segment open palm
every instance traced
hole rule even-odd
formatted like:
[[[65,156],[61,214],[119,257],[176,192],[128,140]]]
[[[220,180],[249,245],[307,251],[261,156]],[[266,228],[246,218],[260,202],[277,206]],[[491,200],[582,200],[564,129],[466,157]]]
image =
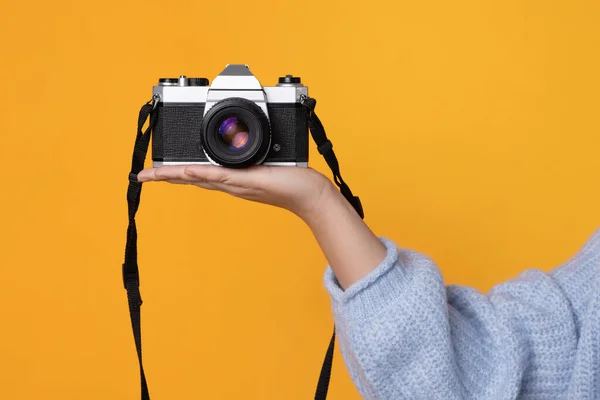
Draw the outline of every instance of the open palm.
[[[332,185],[331,181],[325,176],[311,168],[280,166],[275,167],[262,165],[241,169],[234,169],[211,165],[183,165],[179,166],[167,166],[145,169],[138,174],[139,182],[156,181],[164,181],[177,184],[192,184],[205,189],[221,191],[240,198],[284,208],[302,217],[314,211],[323,195]]]

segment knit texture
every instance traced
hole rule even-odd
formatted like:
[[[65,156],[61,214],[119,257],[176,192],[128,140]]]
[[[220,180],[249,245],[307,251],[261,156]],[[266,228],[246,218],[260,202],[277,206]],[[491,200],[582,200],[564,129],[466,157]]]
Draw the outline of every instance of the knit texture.
[[[483,294],[472,288],[455,285],[445,285],[439,269],[430,258],[417,252],[398,248],[390,239],[380,238],[387,249],[387,255],[381,264],[367,276],[344,291],[340,287],[331,268],[326,268],[325,285],[331,298],[339,346],[350,375],[363,398],[371,400],[465,399],[492,400],[524,399],[531,400],[577,400],[600,399],[600,230],[598,230],[574,256],[548,273],[534,269],[526,270],[514,279],[495,286],[489,293]]]

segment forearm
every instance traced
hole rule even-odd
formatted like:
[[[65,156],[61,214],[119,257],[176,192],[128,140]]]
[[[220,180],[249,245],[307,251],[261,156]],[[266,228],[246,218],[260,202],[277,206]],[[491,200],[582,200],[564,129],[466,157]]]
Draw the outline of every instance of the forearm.
[[[324,191],[318,205],[311,214],[303,217],[312,232],[335,274],[340,285],[344,290],[365,276],[379,265],[385,257],[386,249],[379,239],[368,227],[349,203],[334,186],[330,185]]]

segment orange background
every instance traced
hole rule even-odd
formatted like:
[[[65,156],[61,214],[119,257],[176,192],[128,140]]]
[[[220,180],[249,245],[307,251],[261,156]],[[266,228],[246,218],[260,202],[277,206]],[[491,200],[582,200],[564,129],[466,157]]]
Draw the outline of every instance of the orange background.
[[[274,85],[281,74],[298,74],[318,101],[317,110],[341,160],[344,177],[363,201],[369,226],[378,234],[393,238],[399,245],[425,252],[437,261],[447,280],[485,290],[531,266],[548,270],[571,256],[600,224],[600,133],[600,2],[593,0],[549,1],[334,1],[274,2],[115,1],[3,1],[0,10],[0,130],[2,137],[0,261],[0,399],[139,399],[137,364],[120,274],[127,218],[125,195],[137,115],[159,77],[185,75],[213,78],[228,63],[246,63],[265,85]],[[332,324],[329,300],[321,282],[326,261],[306,227],[288,212],[189,187],[154,183],[145,185],[139,220],[145,363],[153,399],[311,399]],[[337,350],[330,399],[359,399]],[[330,175],[313,147],[311,165]]]

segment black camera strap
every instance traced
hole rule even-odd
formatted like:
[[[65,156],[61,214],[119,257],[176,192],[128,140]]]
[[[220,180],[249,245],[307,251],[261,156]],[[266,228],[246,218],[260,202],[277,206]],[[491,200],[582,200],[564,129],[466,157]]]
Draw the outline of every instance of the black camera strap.
[[[143,170],[152,131],[156,122],[156,110],[158,97],[154,97],[141,108],[138,119],[138,125],[132,160],[127,197],[129,222],[127,232],[127,238],[124,261],[122,268],[123,283],[127,293],[131,323],[139,362],[141,385],[141,400],[150,400],[148,388],[142,361],[141,326],[141,310],[142,300],[139,288],[140,284],[137,257],[137,230],[135,220],[135,216],[139,207],[142,188],[142,183],[137,181],[137,174]],[[322,124],[314,111],[317,101],[304,95],[301,100],[301,104],[307,111],[310,132],[318,148],[319,153],[323,155],[333,174],[335,182],[343,195],[352,205],[360,216],[364,218],[363,210],[359,198],[353,195],[350,189],[341,176],[339,164],[333,150],[332,144],[328,139]],[[335,342],[335,327],[325,356],[320,374],[314,400],[326,400],[331,374]],[[149,124],[144,132],[143,127],[149,118]]]
[[[139,114],[137,132],[132,159],[131,169],[127,194],[129,225],[127,231],[127,238],[124,262],[122,266],[123,281],[127,294],[130,316],[139,363],[141,383],[141,400],[150,400],[150,398],[142,362],[141,329],[141,310],[142,300],[139,288],[139,273],[137,259],[137,231],[135,218],[140,202],[142,187],[142,183],[137,181],[137,174],[143,170],[152,130],[156,121],[156,114],[157,98],[155,97],[142,107]],[[141,131],[147,119],[151,120],[145,132]]]
[[[336,184],[345,198],[354,208],[361,218],[364,218],[364,212],[359,197],[353,195],[352,191],[342,178],[339,163],[333,149],[333,143],[327,138],[325,130],[320,120],[314,111],[316,104],[316,99],[302,95],[301,104],[307,111],[308,115],[309,129],[319,152],[324,158],[331,170]],[[315,394],[315,400],[325,400],[327,396],[331,374],[335,343],[335,338],[336,334],[334,325],[332,336],[324,359]]]

